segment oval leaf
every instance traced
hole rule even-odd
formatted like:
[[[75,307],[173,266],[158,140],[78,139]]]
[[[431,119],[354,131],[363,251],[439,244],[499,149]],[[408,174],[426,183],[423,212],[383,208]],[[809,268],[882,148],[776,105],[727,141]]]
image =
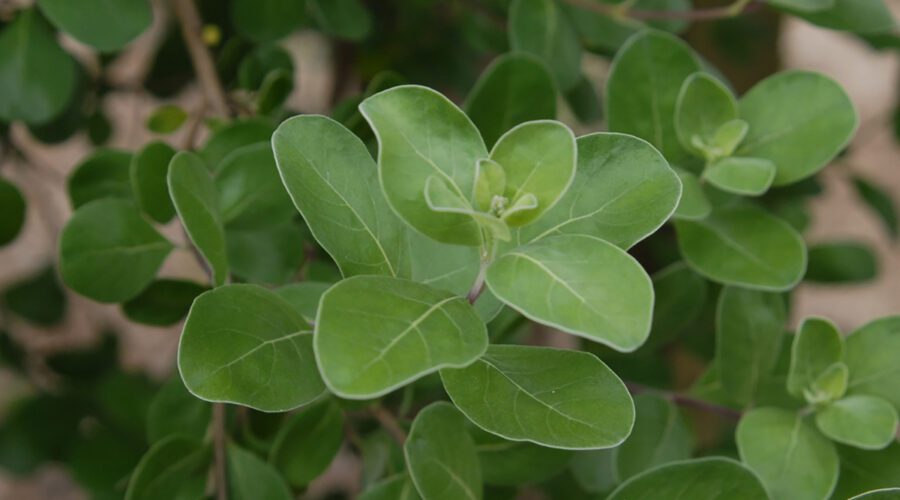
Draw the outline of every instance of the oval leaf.
[[[728,157],[717,161],[709,166],[703,173],[703,178],[716,187],[727,192],[748,196],[757,196],[766,192],[772,184],[776,171],[775,165],[770,161],[758,158],[738,157]]]
[[[716,500],[768,500],[769,496],[755,474],[734,460],[717,457],[710,457],[678,462],[661,466],[634,477],[622,484],[609,496],[607,500],[629,500],[641,498],[693,499]]]
[[[20,190],[12,183],[0,177],[0,246],[6,245],[12,241],[17,237],[25,222],[26,208],[25,200]]]
[[[130,176],[131,186],[136,202],[143,212],[155,221],[163,224],[169,222],[176,213],[168,190],[167,177],[170,161],[176,152],[172,147],[163,142],[151,142],[138,151],[132,158],[130,165]]]
[[[100,148],[78,164],[68,179],[67,188],[68,194],[74,210],[91,201],[103,198],[110,198],[131,199],[133,195],[130,177],[130,166],[132,159],[132,155],[124,151]]]
[[[878,397],[863,395],[854,395],[829,404],[816,413],[816,424],[823,434],[837,442],[864,449],[881,449],[887,447],[895,438],[897,430],[898,418],[897,410],[887,401]]]
[[[284,477],[293,488],[304,488],[314,479],[326,470],[340,449],[344,439],[344,426],[343,415],[337,404],[332,400],[327,400],[291,416],[280,428],[270,451],[269,461]]]
[[[236,403],[264,411],[284,411],[309,403],[322,394],[324,387],[317,370],[312,348],[312,329],[286,301],[274,293],[254,285],[228,285],[202,294],[195,301],[187,318],[179,345],[178,358],[179,370],[187,388],[196,396],[207,401]]]
[[[844,359],[850,374],[848,389],[849,394],[866,394],[880,397],[888,400],[900,411],[900,366],[897,362],[896,352],[900,352],[900,316],[891,316],[871,322],[858,329],[846,338]]]
[[[804,390],[811,389],[823,373],[836,363],[842,361],[844,346],[842,336],[837,327],[829,320],[823,318],[811,317],[806,319],[800,324],[792,344],[790,364],[786,384],[788,391],[795,396],[803,398]]]
[[[679,140],[685,149],[700,157],[708,157],[715,146],[714,138],[719,127],[728,122],[737,118],[737,103],[730,90],[722,83],[711,75],[699,72],[691,75],[683,82],[676,102],[675,115],[675,129]],[[699,139],[701,147],[695,143]],[[727,155],[731,152],[723,152]]]
[[[514,0],[510,6],[508,30],[510,45],[513,50],[529,53],[541,59],[552,72],[560,89],[566,91],[578,84],[581,73],[581,47],[575,30],[567,16],[553,0]]]
[[[437,402],[427,407],[417,415],[404,446],[404,452],[408,469],[416,488],[424,500],[456,500],[461,499],[478,500],[482,499],[482,482],[481,473],[474,443],[466,431],[464,419],[457,409],[445,402]]]
[[[341,281],[322,296],[316,323],[315,350],[321,372],[330,390],[345,399],[370,399],[387,393],[441,368],[467,366],[485,351],[487,344],[487,333],[485,325],[464,298],[404,279],[370,276],[359,276]]]
[[[594,237],[577,235],[561,235],[540,239],[502,255],[488,269],[486,281],[492,292],[501,300],[534,320],[626,352],[634,351],[648,338],[651,324],[653,301],[653,291],[650,279],[638,262],[625,252],[612,244]]]
[[[441,374],[445,389],[459,409],[475,424],[487,431],[513,441],[530,441],[543,446],[568,449],[597,449],[617,446],[630,434],[634,419],[634,407],[631,397],[623,383],[605,364],[591,353],[526,346],[494,345],[489,347],[487,353],[466,369],[442,369]]]
[[[149,0],[117,0],[113,3],[106,0],[81,0],[74,2],[67,0],[38,0],[41,9],[52,23],[76,39],[103,52],[112,52],[125,46],[149,27],[153,20],[153,14]]]

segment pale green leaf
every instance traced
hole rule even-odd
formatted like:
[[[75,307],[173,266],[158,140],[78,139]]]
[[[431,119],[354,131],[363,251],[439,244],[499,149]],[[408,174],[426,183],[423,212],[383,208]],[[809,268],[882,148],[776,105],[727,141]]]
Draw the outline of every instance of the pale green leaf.
[[[532,120],[556,118],[556,89],[552,77],[542,62],[532,55],[525,53],[508,53],[500,56],[485,70],[468,95],[464,108],[466,112],[479,129],[488,147],[492,146],[500,136],[518,124]]]
[[[390,392],[441,368],[467,366],[484,352],[487,346],[487,333],[484,324],[464,298],[404,279],[374,276],[359,276],[341,281],[322,296],[315,328],[314,345],[319,368],[330,390],[341,397],[351,399],[370,399]]]
[[[720,382],[731,400],[745,406],[751,405],[762,381],[774,368],[781,345],[787,314],[783,298],[780,294],[770,293],[727,286],[720,293],[716,316],[716,368]]]
[[[816,424],[823,434],[837,442],[865,449],[881,449],[886,447],[895,440],[898,422],[897,410],[887,401],[879,397],[863,395],[854,395],[829,404],[816,413]]]
[[[714,138],[719,128],[724,124],[737,118],[737,103],[731,91],[721,82],[707,73],[698,72],[689,76],[682,84],[677,98],[675,110],[675,130],[682,147],[698,156],[710,158],[719,156],[715,150]]]
[[[771,185],[776,173],[775,165],[771,161],[759,158],[739,157],[733,156],[718,160],[710,165],[703,173],[703,178],[714,186],[727,192],[748,196],[757,196],[766,192]]]
[[[601,361],[593,355],[585,352],[526,346],[494,345],[489,347],[487,353],[466,369],[442,369],[441,374],[445,389],[459,409],[473,422],[484,430],[513,441],[530,441],[544,446],[568,449],[596,449],[613,447],[623,442],[630,432],[634,421],[634,406],[630,395],[621,380]]]
[[[803,394],[806,400],[811,404],[817,405],[834,401],[842,397],[846,392],[848,385],[849,375],[849,371],[845,363],[834,363],[824,370],[816,379],[809,388],[803,390]]]
[[[610,243],[594,237],[578,235],[559,235],[540,239],[502,255],[488,269],[486,281],[492,292],[501,300],[534,320],[626,352],[634,351],[646,340],[650,331],[653,302],[653,292],[650,279],[638,262],[624,251]]]
[[[688,45],[679,39],[666,33],[654,31],[643,31],[632,36],[616,54],[606,85],[605,100],[609,127],[611,131],[633,134],[648,141],[661,151],[670,162],[678,162],[686,157],[686,151],[681,145],[675,129],[675,110],[682,82],[690,75],[702,69],[699,60]]]
[[[293,496],[281,475],[271,466],[250,452],[242,449],[231,443],[227,449],[227,462],[228,496],[229,500],[292,500]]]
[[[843,359],[844,344],[840,331],[831,321],[824,318],[811,317],[805,319],[800,325],[794,337],[791,350],[791,360],[786,385],[789,392],[798,397],[802,397],[804,389],[810,388],[825,371],[835,363],[839,362]]]
[[[106,0],[81,0],[74,2],[67,0],[39,0],[38,5],[51,22],[74,38],[103,52],[111,52],[122,48],[151,26],[153,14],[150,2],[146,0],[117,0],[113,2]]]
[[[335,401],[328,399],[291,416],[279,429],[269,454],[269,463],[282,474],[289,485],[295,488],[303,488],[327,469],[340,449],[344,439],[344,427],[343,414]]]
[[[632,136],[610,133],[595,133],[577,139],[578,161],[575,177],[562,199],[536,222],[519,230],[513,240],[520,245],[553,234],[576,234],[598,237],[626,249],[656,231],[674,212],[681,194],[681,183],[662,155],[646,142]]]
[[[514,0],[510,5],[508,30],[510,45],[513,50],[533,54],[547,65],[561,90],[566,91],[577,84],[581,74],[581,47],[575,30],[567,16],[553,0]]]
[[[464,418],[450,403],[438,402],[427,407],[417,415],[404,446],[404,451],[409,472],[418,491],[424,500],[458,500],[462,499],[477,500],[482,499],[482,483],[481,472],[474,442],[466,431]]]
[[[168,188],[174,205],[186,232],[212,270],[213,282],[217,287],[227,282],[229,270],[225,237],[221,215],[218,206],[218,197],[214,183],[205,165],[197,154],[186,152],[179,152],[172,158],[167,175]]]
[[[618,487],[607,499],[612,500],[649,500],[653,499],[680,500],[768,500],[769,496],[760,480],[756,475],[741,464],[733,460],[720,457],[710,457],[671,463],[647,471],[630,479]]]
[[[130,167],[130,181],[135,200],[142,211],[155,221],[163,224],[169,222],[176,213],[168,190],[167,177],[170,161],[176,152],[172,147],[163,142],[151,142],[135,153],[131,160]]]
[[[424,195],[425,182],[430,175],[439,177],[464,200],[471,201],[473,196],[477,160],[488,157],[487,151],[476,127],[463,112],[444,96],[426,87],[408,85],[395,87],[370,97],[360,105],[360,110],[375,132],[379,144],[378,159],[379,178],[388,202],[403,219],[417,230],[442,242],[476,246],[482,244],[479,226],[470,216],[463,214],[434,212],[428,208]]]
[[[848,390],[848,394],[866,394],[881,397],[891,402],[895,408],[900,409],[900,364],[895,353],[900,352],[900,316],[892,316],[873,321],[858,329],[846,338],[844,359],[849,369],[850,376]]]
[[[790,289],[800,281],[806,270],[807,258],[805,245],[801,237],[790,225],[761,209],[749,205],[716,209],[706,218],[700,221],[675,220],[680,250],[685,260],[698,273],[719,283],[763,290],[780,291]]]
[[[667,463],[690,458],[693,445],[693,437],[690,429],[675,405],[661,396],[653,394],[642,394],[634,397],[634,402],[636,415],[634,426],[630,435],[619,447],[615,448],[617,476],[619,480],[626,480],[643,472]]]
[[[498,139],[490,154],[490,159],[502,166],[505,174],[505,190],[503,195],[512,207],[527,194],[533,195],[536,200],[536,207],[516,213],[501,214],[511,227],[517,227],[530,223],[552,208],[567,190],[575,175],[577,154],[575,137],[569,128],[560,122],[546,120],[523,123],[513,128]]]
[[[83,206],[71,217],[62,231],[60,239],[60,270],[63,281],[76,292],[102,302],[121,302],[135,297],[152,282],[159,268],[174,246],[155,230],[140,214],[131,202],[114,199],[100,199]]]
[[[61,114],[76,94],[78,71],[76,60],[58,45],[53,29],[33,7],[21,11],[11,23],[5,25],[0,33],[0,120],[7,122],[21,120],[31,125],[44,124]]]
[[[741,156],[765,159],[775,164],[776,172],[773,184],[779,186],[793,183],[814,174],[828,163],[848,144],[858,126],[858,116],[853,104],[844,90],[833,80],[820,74],[802,71],[787,71],[771,76],[756,85],[739,100],[739,116],[749,124],[749,133],[736,153]]]
[[[129,200],[133,198],[132,187],[130,179],[130,164],[132,160],[132,155],[125,151],[103,148],[96,150],[78,164],[70,175],[67,184],[67,191],[74,210],[89,202],[103,198],[116,198]]]
[[[759,408],[744,414],[737,428],[736,439],[738,450],[743,462],[759,476],[773,500],[822,500],[830,495],[837,481],[839,462],[835,446],[809,422],[796,412],[773,408]]]
[[[209,401],[232,402],[265,411],[285,411],[314,401],[325,390],[316,367],[312,346],[312,329],[288,302],[274,293],[254,285],[229,285],[204,293],[196,299],[186,321],[179,346],[178,359],[179,370],[187,388],[196,396]]]
[[[704,192],[701,182],[695,174],[683,169],[676,168],[675,170],[682,184],[682,194],[675,212],[672,218],[691,220],[699,220],[704,218],[710,214],[712,207]]]

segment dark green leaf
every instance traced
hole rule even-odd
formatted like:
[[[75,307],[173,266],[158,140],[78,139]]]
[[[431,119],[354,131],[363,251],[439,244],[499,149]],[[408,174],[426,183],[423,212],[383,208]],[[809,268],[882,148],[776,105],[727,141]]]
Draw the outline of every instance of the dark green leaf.
[[[813,245],[808,250],[808,268],[804,280],[821,283],[857,283],[869,281],[877,277],[878,273],[878,261],[872,249],[866,245],[858,242],[848,241],[850,242],[832,242]]]
[[[175,214],[167,183],[167,177],[170,161],[176,152],[171,146],[162,142],[151,142],[138,151],[132,158],[130,166],[130,180],[135,199],[142,211],[155,221],[161,223],[167,223]]]
[[[109,198],[132,199],[133,196],[130,175],[131,154],[124,151],[100,148],[81,161],[69,177],[67,187],[69,197],[74,210],[91,201],[103,198]]]
[[[137,296],[122,304],[123,311],[128,318],[136,322],[156,326],[168,326],[176,323],[186,316],[195,297],[207,290],[207,287],[188,281],[173,279],[160,279],[153,282]]]
[[[854,176],[853,181],[857,193],[870,209],[878,216],[893,239],[896,239],[900,233],[900,223],[898,223],[898,213],[893,199],[889,193],[877,185],[858,176]]]
[[[26,205],[25,200],[22,194],[16,186],[7,180],[0,178],[0,246],[6,245],[15,239],[18,235],[25,222],[26,210]]]
[[[104,52],[111,52],[122,48],[151,26],[153,14],[150,2],[146,0],[117,0],[113,2],[106,0],[81,0],[74,2],[67,0],[39,0],[38,5],[52,23],[78,40]]]
[[[4,292],[4,301],[11,311],[34,324],[44,326],[51,326],[62,320],[65,314],[67,306],[66,296],[60,285],[55,270],[51,265],[42,269],[34,275],[13,285]]]
[[[294,488],[305,488],[310,482],[326,470],[338,452],[344,440],[344,423],[341,411],[336,402],[329,399],[308,408],[294,415],[282,425],[269,453],[269,463],[282,474],[287,482]]]

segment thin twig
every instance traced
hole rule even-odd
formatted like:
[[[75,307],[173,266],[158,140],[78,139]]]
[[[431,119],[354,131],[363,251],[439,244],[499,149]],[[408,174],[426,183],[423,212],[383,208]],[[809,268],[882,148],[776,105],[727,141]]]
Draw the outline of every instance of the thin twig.
[[[210,104],[214,112],[222,116],[231,116],[224,90],[219,78],[212,58],[201,37],[203,24],[193,0],[172,0],[172,4],[175,15],[178,19],[181,26],[181,32],[187,47],[198,79],[206,99]]]
[[[736,0],[730,5],[684,11],[668,11],[640,10],[628,8],[623,8],[619,5],[601,3],[594,0],[566,0],[570,5],[612,17],[621,18],[629,18],[639,20],[673,20],[706,21],[731,18],[757,10],[763,5],[762,0]]]
[[[680,393],[656,389],[635,382],[625,381],[625,385],[632,394],[651,393],[656,393],[667,399],[677,405],[685,407],[697,409],[709,413],[713,413],[732,420],[739,420],[743,414],[740,410],[712,403]]]
[[[226,445],[225,416],[225,403],[214,403],[212,419],[213,431],[214,461],[214,471],[216,490],[216,496],[217,500],[228,500],[228,495],[226,469]]]
[[[371,414],[397,443],[402,447],[407,439],[407,434],[401,427],[396,418],[393,414],[381,405],[374,405],[369,410]]]

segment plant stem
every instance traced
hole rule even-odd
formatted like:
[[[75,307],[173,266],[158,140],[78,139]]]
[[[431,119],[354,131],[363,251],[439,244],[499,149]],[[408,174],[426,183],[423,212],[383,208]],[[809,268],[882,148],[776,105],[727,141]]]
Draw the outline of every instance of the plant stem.
[[[394,415],[380,404],[376,404],[370,408],[370,413],[379,423],[401,447],[404,445],[407,438],[406,432],[402,429]]]
[[[685,407],[697,409],[709,413],[716,414],[728,419],[735,420],[739,420],[744,412],[739,410],[709,402],[680,393],[662,390],[646,386],[635,382],[625,381],[625,384],[631,394],[635,395],[643,393],[656,393],[667,399],[677,405]]]
[[[566,0],[570,5],[612,17],[619,18],[625,17],[638,20],[673,20],[706,21],[731,18],[753,11],[762,6],[761,0],[735,0],[730,5],[684,11],[667,11],[637,10],[617,5],[599,3],[595,0]]]
[[[226,442],[225,419],[225,403],[214,403],[212,416],[213,434],[214,458],[214,475],[217,500],[228,500],[228,495],[226,469]]]
[[[193,0],[172,0],[173,10],[181,26],[181,31],[205,98],[215,113],[225,117],[230,116],[230,112],[223,87],[220,81],[212,58],[201,37],[202,21]]]

